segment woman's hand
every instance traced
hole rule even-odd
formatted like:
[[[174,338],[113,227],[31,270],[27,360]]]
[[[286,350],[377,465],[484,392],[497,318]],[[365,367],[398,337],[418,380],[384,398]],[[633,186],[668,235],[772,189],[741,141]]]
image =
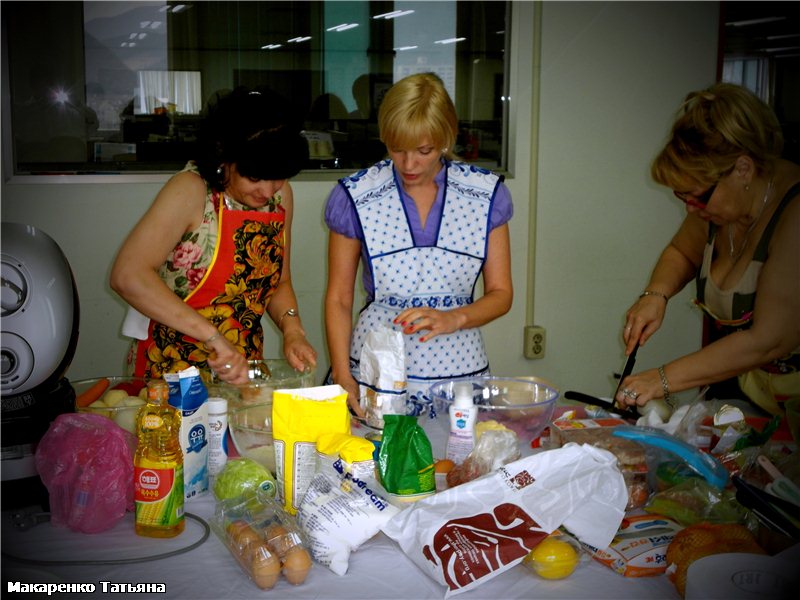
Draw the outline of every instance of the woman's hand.
[[[622,383],[614,400],[619,406],[644,406],[648,401],[658,398],[663,398],[663,388],[659,374],[657,369],[650,369],[625,378]]]
[[[460,329],[465,321],[465,317],[456,311],[442,311],[430,308],[411,308],[400,313],[393,321],[395,325],[400,325],[403,329],[403,333],[408,335],[423,331],[428,333],[421,335],[418,341],[425,342],[439,335],[452,333]]]
[[[291,366],[295,369],[303,372],[312,370],[316,367],[317,353],[308,341],[305,335],[302,331],[291,331],[283,336],[283,347],[284,355]]]
[[[623,332],[623,339],[626,345],[626,355],[630,354],[637,342],[642,345],[661,327],[666,309],[666,299],[658,294],[641,296],[626,313],[626,322]]]
[[[207,346],[211,351],[208,356],[207,361],[208,365],[221,380],[227,383],[239,385],[240,384],[245,384],[249,382],[248,363],[244,355],[237,350],[224,336],[220,336],[211,341]]]
[[[333,376],[333,381],[347,391],[347,401],[352,413],[362,418],[366,418],[366,414],[360,405],[360,391],[359,386],[355,379],[350,374],[339,377],[340,376]]]

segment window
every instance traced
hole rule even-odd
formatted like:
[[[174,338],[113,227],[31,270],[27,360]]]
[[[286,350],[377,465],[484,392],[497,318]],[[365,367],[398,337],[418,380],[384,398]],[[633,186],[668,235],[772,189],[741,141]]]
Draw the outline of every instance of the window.
[[[306,116],[305,127],[311,156],[307,169],[353,169],[371,164],[386,154],[377,132],[377,110],[383,94],[398,79],[415,72],[432,71],[441,76],[455,102],[460,120],[458,153],[467,160],[491,168],[506,168],[508,78],[506,64],[510,3],[459,1],[204,2],[182,3],[159,1],[99,2],[2,2],[6,106],[10,106],[10,118],[4,117],[4,153],[15,174],[66,173],[134,173],[175,172],[190,158],[204,107],[218,95],[239,85],[271,87],[289,98]]]

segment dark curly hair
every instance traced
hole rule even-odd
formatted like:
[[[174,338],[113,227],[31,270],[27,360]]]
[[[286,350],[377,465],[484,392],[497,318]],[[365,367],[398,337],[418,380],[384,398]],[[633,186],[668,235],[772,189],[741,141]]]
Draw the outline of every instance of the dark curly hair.
[[[239,174],[245,177],[263,180],[284,180],[296,175],[308,161],[308,145],[301,133],[301,120],[287,100],[275,92],[265,88],[251,89],[240,87],[222,96],[207,109],[206,116],[198,132],[198,152],[195,162],[202,177],[217,191],[223,191],[226,182],[218,167],[224,164],[234,164]]]

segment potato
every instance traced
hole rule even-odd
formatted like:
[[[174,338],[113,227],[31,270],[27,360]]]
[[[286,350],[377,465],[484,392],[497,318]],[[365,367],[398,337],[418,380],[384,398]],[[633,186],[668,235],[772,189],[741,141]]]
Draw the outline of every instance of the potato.
[[[135,407],[145,405],[146,401],[136,396],[128,396],[122,400],[118,406],[131,407]]]
[[[134,407],[126,408],[128,407],[119,407],[114,413],[112,418],[122,428],[132,433],[136,433],[136,425],[138,410]]]
[[[90,408],[108,408],[108,406],[101,397],[100,399],[96,400],[87,406]]]
[[[119,389],[113,389],[106,392],[102,397],[103,400],[107,406],[112,407],[116,407],[123,399],[129,397],[126,391]]]

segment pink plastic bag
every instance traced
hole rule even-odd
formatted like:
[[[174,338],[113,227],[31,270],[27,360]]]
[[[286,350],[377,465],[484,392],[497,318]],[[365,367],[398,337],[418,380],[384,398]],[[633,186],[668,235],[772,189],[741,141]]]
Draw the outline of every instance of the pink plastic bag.
[[[135,436],[104,416],[85,413],[59,415],[50,426],[38,445],[35,455],[36,468],[49,494],[52,525],[86,533],[97,533],[109,529],[124,516],[127,510],[134,510],[133,489],[133,459],[137,441]]]

